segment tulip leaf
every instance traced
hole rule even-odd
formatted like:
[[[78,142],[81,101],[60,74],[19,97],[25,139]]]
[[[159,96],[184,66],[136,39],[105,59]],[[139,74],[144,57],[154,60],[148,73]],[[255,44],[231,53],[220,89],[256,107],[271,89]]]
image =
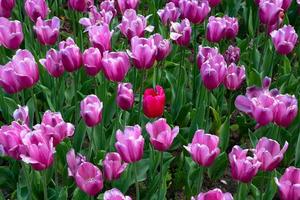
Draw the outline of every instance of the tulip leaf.
[[[214,163],[208,170],[208,174],[210,178],[215,180],[220,178],[224,173],[227,168],[228,161],[227,156],[228,155],[224,152],[218,156],[214,162]]]
[[[81,119],[79,123],[78,127],[75,127],[75,133],[73,139],[73,146],[75,150],[76,151],[80,151],[85,138],[87,128],[83,120]]]
[[[218,132],[218,133],[220,137],[220,146],[222,150],[222,151],[226,151],[229,144],[230,132],[230,122],[229,118],[226,118],[226,119],[219,129]]]

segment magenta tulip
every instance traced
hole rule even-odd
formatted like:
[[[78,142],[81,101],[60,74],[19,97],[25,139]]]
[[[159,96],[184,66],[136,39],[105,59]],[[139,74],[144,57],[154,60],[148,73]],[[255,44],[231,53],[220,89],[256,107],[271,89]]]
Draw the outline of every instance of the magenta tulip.
[[[131,83],[119,83],[118,86],[117,95],[117,99],[116,99],[118,107],[124,110],[128,110],[132,108],[134,103],[134,95]]]
[[[90,6],[94,5],[94,0],[68,0],[68,4],[70,8],[79,12],[82,12],[87,11]]]
[[[136,10],[140,2],[140,0],[116,0],[116,2],[118,6],[118,10],[123,14],[127,11],[125,10],[131,9]]]
[[[113,15],[113,17],[117,15],[117,10],[115,8],[115,0],[105,0],[101,2],[100,6],[100,10],[104,10],[106,12],[111,12]]]
[[[15,2],[16,4],[15,0],[0,0],[0,17],[10,18],[9,17],[11,16],[11,13],[14,7],[15,7]]]
[[[27,14],[31,20],[31,21],[36,22],[36,21],[40,16],[42,19],[46,19],[47,16],[50,11],[47,4],[45,0],[26,0],[25,3],[24,7]]]
[[[198,24],[203,22],[209,13],[211,9],[209,5],[208,1],[189,0],[180,0],[179,2],[179,6],[181,10],[182,14],[181,12],[183,18],[187,18],[191,23]]]
[[[114,16],[112,12],[110,11],[108,11],[102,10],[98,12],[96,6],[91,6],[89,9],[89,17],[87,18],[85,17],[80,19],[79,22],[82,25],[86,28],[88,29],[90,27],[94,25],[105,24],[110,24]]]
[[[187,19],[185,19],[180,22],[182,23],[175,22],[177,23],[171,23],[170,38],[175,41],[178,45],[182,46],[186,46],[189,45],[191,39],[191,35],[192,31],[189,20]]]
[[[239,29],[238,19],[233,17],[224,16],[223,19],[224,20],[226,25],[224,34],[227,39],[232,39],[236,37],[238,33]]]
[[[104,195],[103,199],[106,200],[132,200],[131,197],[127,196],[125,196],[122,192],[115,188],[114,188],[110,190],[109,190],[104,193]]]
[[[172,49],[171,50],[171,45],[169,41],[170,40],[165,39],[159,34],[155,34],[150,37],[152,38],[157,49],[156,58],[157,61],[161,61],[165,59],[170,53]]]
[[[283,0],[282,2],[282,6],[281,6],[284,11],[285,9],[285,11],[291,6],[292,0]]]
[[[80,50],[80,49],[75,43],[73,39],[69,37],[66,41],[63,41],[59,43],[59,47],[62,63],[64,67],[65,70],[69,72],[73,72],[77,70],[81,67],[82,63],[82,56]]]
[[[156,85],[156,87],[154,88],[147,88],[144,93],[143,98],[143,109],[144,115],[148,117],[149,118],[154,118],[162,116],[164,112],[164,110],[166,98],[164,90],[160,85]]]
[[[81,107],[80,114],[81,116],[85,122],[87,126],[92,127],[93,127],[99,124],[102,120],[102,114],[103,104],[96,95],[89,95],[83,99],[80,104],[80,109]]]
[[[221,3],[221,0],[208,0],[210,7],[213,7],[211,8],[215,7]]]
[[[72,149],[67,153],[66,158],[66,159],[68,166],[68,175],[74,177],[75,177],[78,168],[82,163],[86,162],[86,158],[82,155],[80,154],[76,155],[74,149]]]
[[[282,1],[278,0],[264,0],[259,3],[259,16],[261,23],[268,25],[273,25],[279,22],[280,16],[283,11],[282,7],[281,9],[282,3]]]
[[[246,78],[245,72],[245,68],[244,66],[240,66],[240,67],[233,63],[228,66],[228,70],[224,80],[224,84],[227,89],[232,90],[237,90],[241,85]]]
[[[162,9],[158,10],[157,13],[159,16],[163,24],[166,26],[172,22],[176,22],[180,16],[181,13],[180,12],[179,8],[175,6],[176,5],[172,2],[170,2],[165,5],[164,9]]]
[[[283,95],[281,94],[277,96],[276,95],[277,104],[275,108],[274,115],[274,122],[278,125],[284,127],[288,127],[293,121],[296,117],[298,113],[298,104],[297,99],[294,95],[292,96],[287,94]]]
[[[212,190],[211,190],[205,193],[201,193],[196,197],[192,197],[191,200],[233,200],[233,198],[231,194],[229,193],[223,193],[221,189],[217,188]]]
[[[111,153],[107,153],[104,160],[103,161],[103,168],[104,176],[107,181],[110,181],[119,179],[122,173],[123,173],[127,166],[127,163],[122,163],[122,161],[121,156],[117,153],[113,152]]]
[[[209,19],[207,26],[206,37],[208,41],[213,42],[218,42],[224,38],[225,36],[226,23],[224,19],[223,18],[211,16]]]
[[[60,53],[56,50],[52,48],[46,53],[46,58],[44,59],[40,59],[39,61],[41,64],[47,71],[51,76],[56,77],[60,77],[64,72],[64,66],[63,66]]]
[[[20,21],[10,21],[7,19],[3,17],[0,17],[0,45],[4,46],[6,48],[16,50],[14,49],[18,49],[22,42],[24,38],[22,28],[22,23],[21,25]]]
[[[90,47],[90,48],[85,50],[82,57],[83,57],[83,62],[84,68],[87,74],[91,76],[96,76],[102,68],[101,58],[102,60],[102,58],[100,50],[98,48]]]
[[[45,20],[43,21],[41,17],[38,17],[35,25],[33,28],[36,33],[38,41],[43,45],[54,45],[58,39],[60,26],[60,22],[59,18],[55,17],[49,20]]]
[[[92,46],[98,48],[102,54],[104,51],[108,51],[111,50],[111,40],[113,32],[114,31],[110,31],[109,28],[108,24],[100,24],[102,25],[92,26],[88,29],[90,44],[91,42]]]
[[[175,6],[179,7],[179,1],[181,0],[169,0],[169,2],[173,2],[175,5]]]
[[[14,120],[22,124],[27,124],[25,125],[29,126],[29,111],[28,106],[22,106],[18,105],[18,109],[17,109],[13,112],[13,116]]]
[[[205,47],[204,48],[201,44],[199,47],[199,51],[197,55],[197,64],[200,71],[202,64],[208,60],[209,59],[216,56],[218,53],[218,49],[216,48],[212,48],[207,46]]]
[[[224,55],[224,58],[227,64],[230,65],[232,63],[237,63],[239,61],[240,57],[240,48],[230,45],[226,51]]]

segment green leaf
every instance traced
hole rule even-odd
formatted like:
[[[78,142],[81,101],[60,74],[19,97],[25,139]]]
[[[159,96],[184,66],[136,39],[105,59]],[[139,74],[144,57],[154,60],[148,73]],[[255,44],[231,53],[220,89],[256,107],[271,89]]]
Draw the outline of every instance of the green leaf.
[[[210,178],[215,180],[221,178],[223,175],[227,167],[228,161],[227,154],[224,152],[217,157],[214,163],[208,170],[208,174]]]
[[[80,120],[78,127],[76,127],[74,136],[73,141],[73,146],[76,152],[80,151],[85,138],[86,133],[87,129],[86,131],[87,128],[83,120]]]
[[[220,137],[220,148],[221,146],[222,151],[226,151],[229,144],[230,132],[230,122],[229,117],[228,117],[221,126],[219,130],[218,129],[218,133]]]

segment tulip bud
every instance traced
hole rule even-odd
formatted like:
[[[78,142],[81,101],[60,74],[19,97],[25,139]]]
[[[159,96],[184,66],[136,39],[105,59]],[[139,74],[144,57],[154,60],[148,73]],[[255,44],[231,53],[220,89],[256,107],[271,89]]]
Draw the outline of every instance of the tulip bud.
[[[85,122],[87,126],[91,127],[95,126],[101,122],[102,120],[102,114],[103,104],[98,98],[96,95],[88,95],[88,96],[84,98],[81,102],[80,106],[81,110],[80,111],[81,116]]]
[[[276,96],[277,104],[275,107],[274,118],[274,122],[278,125],[284,127],[288,127],[293,121],[296,117],[298,113],[298,104],[297,99],[293,94],[293,96],[286,94],[284,95],[278,95]]]
[[[245,71],[245,67],[243,66],[240,67],[235,65],[233,62],[231,65],[229,65],[227,73],[224,80],[224,84],[227,89],[232,90],[237,90],[241,85],[246,78]]]
[[[62,63],[61,56],[58,51],[52,48],[46,53],[46,58],[44,59],[40,59],[39,61],[51,76],[56,77],[60,77],[64,72],[64,67]]]
[[[47,16],[50,11],[47,4],[45,0],[26,0],[25,3],[25,10],[27,14],[31,20],[31,21],[36,22],[37,18],[40,17],[43,19],[46,19]]]
[[[140,0],[116,0],[118,6],[118,10],[123,14],[127,11],[125,10],[131,9],[136,10],[140,2]]]
[[[179,6],[182,12],[182,16],[183,18],[187,18],[191,23],[198,24],[202,23],[205,19],[206,17],[209,13],[211,9],[209,5],[208,1],[189,0],[180,0],[179,2]]]
[[[132,108],[134,103],[134,95],[131,83],[120,83],[118,84],[117,99],[117,104],[120,108],[124,110],[128,110]]]
[[[100,50],[96,48],[90,47],[90,48],[85,50],[83,54],[83,62],[86,73],[91,76],[96,76],[102,68],[101,58],[102,60],[102,58]]]
[[[88,10],[89,7],[94,5],[94,0],[68,0],[68,4],[70,8],[79,12],[83,12]]]
[[[143,98],[143,110],[145,115],[149,118],[155,118],[163,115],[164,111],[165,101],[165,94],[164,90],[161,86],[157,85],[155,88],[155,89],[150,88],[145,90]]]
[[[231,194],[229,193],[224,193],[221,191],[222,190],[217,188],[212,190],[211,190],[205,193],[201,193],[196,197],[192,197],[191,200],[233,200],[233,198]]]
[[[284,10],[280,7],[282,6],[282,1],[277,0],[271,1],[273,0],[264,0],[259,3],[259,16],[261,23],[268,25],[272,25],[277,23],[279,19],[279,17],[280,13]]]
[[[18,106],[18,109],[15,110],[13,114],[13,116],[14,120],[20,122],[22,124],[27,124],[25,125],[29,126],[29,113],[28,106],[23,106],[22,108],[19,104]]]
[[[11,16],[11,13],[13,9],[15,6],[15,0],[0,0],[0,17],[10,18],[9,17]]]
[[[205,47],[204,48],[201,44],[199,47],[199,51],[197,57],[197,64],[200,71],[202,64],[208,60],[209,59],[217,55],[218,53],[218,49],[216,48],[212,48],[207,46]]]
[[[122,165],[122,160],[120,155],[117,153],[113,152],[111,153],[107,153],[103,162],[103,166],[104,176],[107,181],[110,181],[119,179],[121,175],[126,168],[127,167],[127,163],[123,163]]]
[[[68,37],[66,41],[63,41],[59,43],[59,47],[62,63],[66,71],[71,72],[75,71],[81,67],[82,63],[82,56],[80,50],[80,49],[75,43],[72,38]]]
[[[18,49],[22,42],[24,38],[22,28],[22,24],[18,21],[10,21],[7,19],[3,17],[0,17],[0,45],[4,46],[5,48],[12,49]]]
[[[98,12],[96,6],[91,6],[89,9],[89,18],[84,17],[79,20],[79,23],[88,29],[90,27],[94,25],[105,24],[110,24],[114,16],[112,12],[110,11],[108,11],[102,10]]]
[[[163,24],[166,26],[171,22],[176,22],[180,16],[180,11],[178,7],[177,8],[173,2],[170,2],[165,5],[164,9],[162,9],[158,10],[157,14],[158,14]]]
[[[240,57],[240,49],[237,47],[230,45],[226,51],[224,55],[224,58],[226,62],[228,65],[232,63],[237,63],[239,61]]]
[[[226,23],[225,22],[223,18],[211,16],[210,18],[209,16],[209,21],[207,25],[207,29],[206,36],[207,40],[211,42],[218,42],[224,38],[225,34]]]
[[[111,39],[113,32],[114,31],[110,31],[109,28],[108,24],[100,24],[102,25],[95,26],[91,26],[88,30],[90,43],[95,47],[99,49],[102,54],[104,51],[108,51],[111,50]]]
[[[223,19],[226,25],[225,29],[224,34],[227,39],[232,39],[236,37],[238,33],[239,29],[238,19],[233,17],[224,16]]]
[[[163,39],[163,37],[159,34],[155,34],[151,36],[151,40],[152,38],[157,49],[156,59],[157,61],[161,61],[163,60],[170,54],[171,50],[171,46],[169,40]]]
[[[122,192],[115,188],[114,188],[110,190],[109,190],[104,193],[104,200],[132,200],[131,197],[127,196],[124,196],[122,193]]]
[[[186,46],[189,45],[191,38],[191,32],[192,32],[189,20],[187,19],[185,19],[180,22],[182,23],[175,22],[177,23],[171,23],[170,38],[175,41],[178,45],[182,46]]]
[[[54,45],[56,42],[58,38],[59,34],[60,22],[59,18],[55,17],[51,18],[53,19],[43,21],[41,17],[38,17],[37,22],[36,20],[36,25],[33,27],[35,32],[36,32],[38,41],[43,45]]]

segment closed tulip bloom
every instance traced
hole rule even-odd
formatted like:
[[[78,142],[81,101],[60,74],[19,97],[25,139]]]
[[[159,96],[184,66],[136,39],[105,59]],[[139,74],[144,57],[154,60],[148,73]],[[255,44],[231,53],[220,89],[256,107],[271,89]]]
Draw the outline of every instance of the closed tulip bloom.
[[[85,17],[80,19],[79,22],[82,25],[88,30],[88,28],[94,25],[105,24],[110,24],[114,16],[112,12],[110,11],[108,11],[102,10],[98,12],[97,7],[95,6],[91,6],[89,9],[89,17],[87,18]]]
[[[27,124],[25,125],[29,126],[29,111],[28,106],[22,106],[18,105],[18,108],[13,112],[13,116],[14,120],[22,124]]]
[[[68,175],[74,177],[75,177],[78,168],[82,163],[86,162],[86,158],[83,155],[79,154],[76,155],[74,149],[72,149],[67,153],[66,158],[66,159],[68,166]]]
[[[212,8],[217,6],[217,5],[221,3],[221,0],[208,0],[210,7],[212,7]]]
[[[96,95],[88,95],[88,96],[84,98],[81,102],[80,107],[81,108],[80,112],[81,116],[85,122],[87,126],[92,127],[98,125],[102,120],[102,114],[103,104],[98,98]]]
[[[285,171],[284,173],[279,180],[276,178],[275,177],[275,181],[279,189],[280,199],[283,200],[299,200],[300,198],[300,191],[299,187],[300,181],[300,169],[295,167],[288,167]]]
[[[284,55],[288,54],[292,52],[297,42],[298,36],[293,26],[289,25],[288,26],[284,25],[283,27],[279,29],[272,32],[271,33],[272,40],[276,50],[279,54],[283,54]]]
[[[261,23],[268,25],[273,25],[277,23],[279,21],[280,17],[280,13],[284,12],[283,11],[282,7],[281,9],[282,3],[282,1],[280,0],[264,0],[259,3],[259,16]]]
[[[292,0],[283,0],[282,2],[282,6],[281,6],[284,11],[285,9],[285,11],[291,6]]]
[[[181,10],[182,13],[181,14],[183,18],[187,18],[191,23],[198,24],[203,22],[209,13],[211,9],[209,5],[208,1],[189,0],[180,0],[179,2],[179,6]]]
[[[104,193],[104,200],[132,200],[131,197],[127,196],[125,196],[122,192],[115,188],[114,188],[110,190],[109,190]]]
[[[101,58],[102,60],[102,58],[100,50],[98,48],[90,47],[90,48],[85,50],[83,54],[83,62],[84,68],[87,74],[91,76],[96,76],[102,68]]]
[[[176,5],[172,2],[170,2],[165,5],[164,9],[162,9],[158,10],[157,13],[159,16],[163,24],[166,26],[171,22],[176,22],[180,16],[181,13],[180,12],[179,8],[175,6]]]
[[[112,12],[113,16],[113,17],[117,15],[117,10],[115,8],[115,0],[105,0],[101,2],[100,6],[100,10],[104,10],[106,12]]]
[[[159,151],[167,151],[171,146],[175,137],[176,137],[179,132],[179,127],[177,126],[176,125],[173,129],[167,124],[166,119],[162,118],[161,118],[151,123],[147,123],[146,125],[146,129],[148,133],[150,136],[150,141],[154,148],[155,149]]]
[[[144,151],[144,139],[142,135],[142,131],[140,126],[138,125],[134,125],[136,126],[126,126],[123,132],[119,129],[116,133],[116,137],[117,143],[116,141],[115,146],[122,159],[127,163],[133,163],[138,161],[142,159]]]
[[[257,158],[261,163],[260,170],[267,171],[272,171],[279,166],[280,162],[281,162],[288,147],[288,143],[286,142],[285,141],[284,147],[280,150],[280,145],[277,141],[263,137],[258,142],[256,146],[255,153],[255,154]]]
[[[158,85],[154,88],[156,89],[150,88],[146,89],[143,96],[143,111],[146,117],[147,116],[149,118],[154,118],[162,116],[164,112],[165,100],[165,94],[164,89],[160,86]]]
[[[189,20],[187,19],[185,19],[180,22],[182,23],[175,22],[177,23],[171,23],[170,38],[175,41],[178,45],[182,46],[186,46],[189,45],[191,38],[191,32],[192,32]]]
[[[216,48],[212,48],[208,46],[203,47],[201,44],[199,47],[199,50],[197,56],[197,64],[200,71],[202,64],[208,60],[209,59],[216,56],[218,53],[218,49]]]
[[[224,19],[223,18],[211,16],[210,18],[209,16],[209,21],[207,25],[206,37],[208,41],[213,42],[218,42],[224,38],[225,36],[226,23]]]
[[[204,167],[208,167],[211,166],[219,154],[220,150],[218,146],[219,144],[219,137],[214,135],[208,134],[205,133],[204,130],[197,130],[194,135],[192,142],[187,145],[189,146],[184,146],[187,151],[189,152],[192,157],[193,160],[199,165]]]
[[[134,95],[131,83],[120,83],[118,84],[117,97],[117,103],[118,107],[124,110],[128,110],[132,108],[134,103]]]
[[[71,72],[78,70],[81,67],[82,63],[82,56],[80,50],[80,49],[75,43],[73,39],[69,37],[66,41],[63,41],[59,43],[59,47],[62,63],[66,71]]]
[[[94,0],[68,0],[68,4],[70,8],[79,12],[82,12],[87,11],[90,6],[94,5]]]
[[[236,37],[238,33],[239,29],[238,19],[233,17],[224,16],[223,19],[224,20],[226,25],[224,34],[227,39],[232,39]]]
[[[125,10],[131,9],[136,10],[140,2],[140,0],[116,0],[118,6],[118,10],[123,14],[127,11]]]
[[[11,15],[11,13],[15,5],[15,0],[0,0],[0,17],[2,17],[9,18]]]
[[[128,55],[124,52],[107,52],[107,51],[103,53],[103,54],[102,62],[103,70],[105,76],[108,80],[116,82],[121,82],[125,77],[127,73],[130,68],[130,63]]]
[[[226,62],[228,65],[232,63],[237,63],[239,61],[240,57],[240,48],[230,45],[226,51],[224,55],[224,58]]]
[[[229,159],[231,168],[231,172],[232,178],[238,181],[240,181],[244,183],[248,183],[251,182],[252,178],[257,174],[259,167],[260,169],[261,164],[255,155],[253,157],[247,156],[247,154],[249,150],[247,149],[244,150],[240,147],[236,145],[237,146],[234,146],[230,154],[229,155]]]
[[[245,68],[244,66],[240,66],[240,67],[233,63],[229,65],[227,73],[224,80],[224,84],[227,89],[232,90],[237,90],[241,85],[246,78],[245,72]]]
[[[18,21],[10,21],[7,19],[3,17],[0,17],[0,45],[4,46],[6,48],[16,50],[14,49],[18,49],[24,38],[22,28],[22,24]]]
[[[44,45],[54,45],[58,39],[60,26],[60,22],[59,18],[55,17],[49,20],[43,20],[41,19],[43,18],[39,17],[36,22],[35,26],[33,27],[35,32],[36,32],[37,38],[40,43]]]
[[[119,154],[115,152],[110,152],[112,153],[107,153],[103,162],[103,169],[105,180],[110,181],[119,179],[121,175],[126,168],[127,167],[127,163],[122,163],[122,159],[120,155]]]
[[[45,0],[26,0],[25,3],[24,7],[27,14],[31,20],[31,21],[36,22],[37,18],[40,17],[43,19],[46,19],[47,16],[50,11],[47,4]]]
[[[288,127],[293,121],[296,117],[298,113],[298,104],[297,99],[293,94],[293,96],[286,94],[284,95],[280,95],[276,96],[277,104],[275,108],[274,118],[274,122],[278,125],[284,127]]]
[[[44,59],[40,59],[39,61],[41,64],[47,71],[51,76],[56,77],[60,77],[64,72],[64,66],[63,66],[60,53],[56,50],[52,48],[46,53],[46,58]]]
[[[136,36],[131,39],[131,52],[128,51],[129,56],[133,59],[133,62],[136,68],[139,69],[148,69],[152,67],[155,62],[157,51],[157,49],[152,38],[146,39],[148,38],[140,38]]]
[[[171,45],[169,40],[165,39],[159,34],[155,34],[150,37],[152,38],[157,49],[156,59],[157,61],[161,61],[165,59],[170,53],[172,49],[171,50]]]
[[[108,24],[100,24],[102,25],[94,26],[90,27],[88,30],[90,43],[95,47],[99,49],[102,54],[105,51],[111,50],[111,39],[113,32],[114,31],[110,31],[109,28]]]
[[[212,190],[211,190],[205,193],[201,193],[196,197],[192,197],[191,200],[233,200],[233,198],[231,194],[229,193],[223,193],[221,189],[217,188]]]

